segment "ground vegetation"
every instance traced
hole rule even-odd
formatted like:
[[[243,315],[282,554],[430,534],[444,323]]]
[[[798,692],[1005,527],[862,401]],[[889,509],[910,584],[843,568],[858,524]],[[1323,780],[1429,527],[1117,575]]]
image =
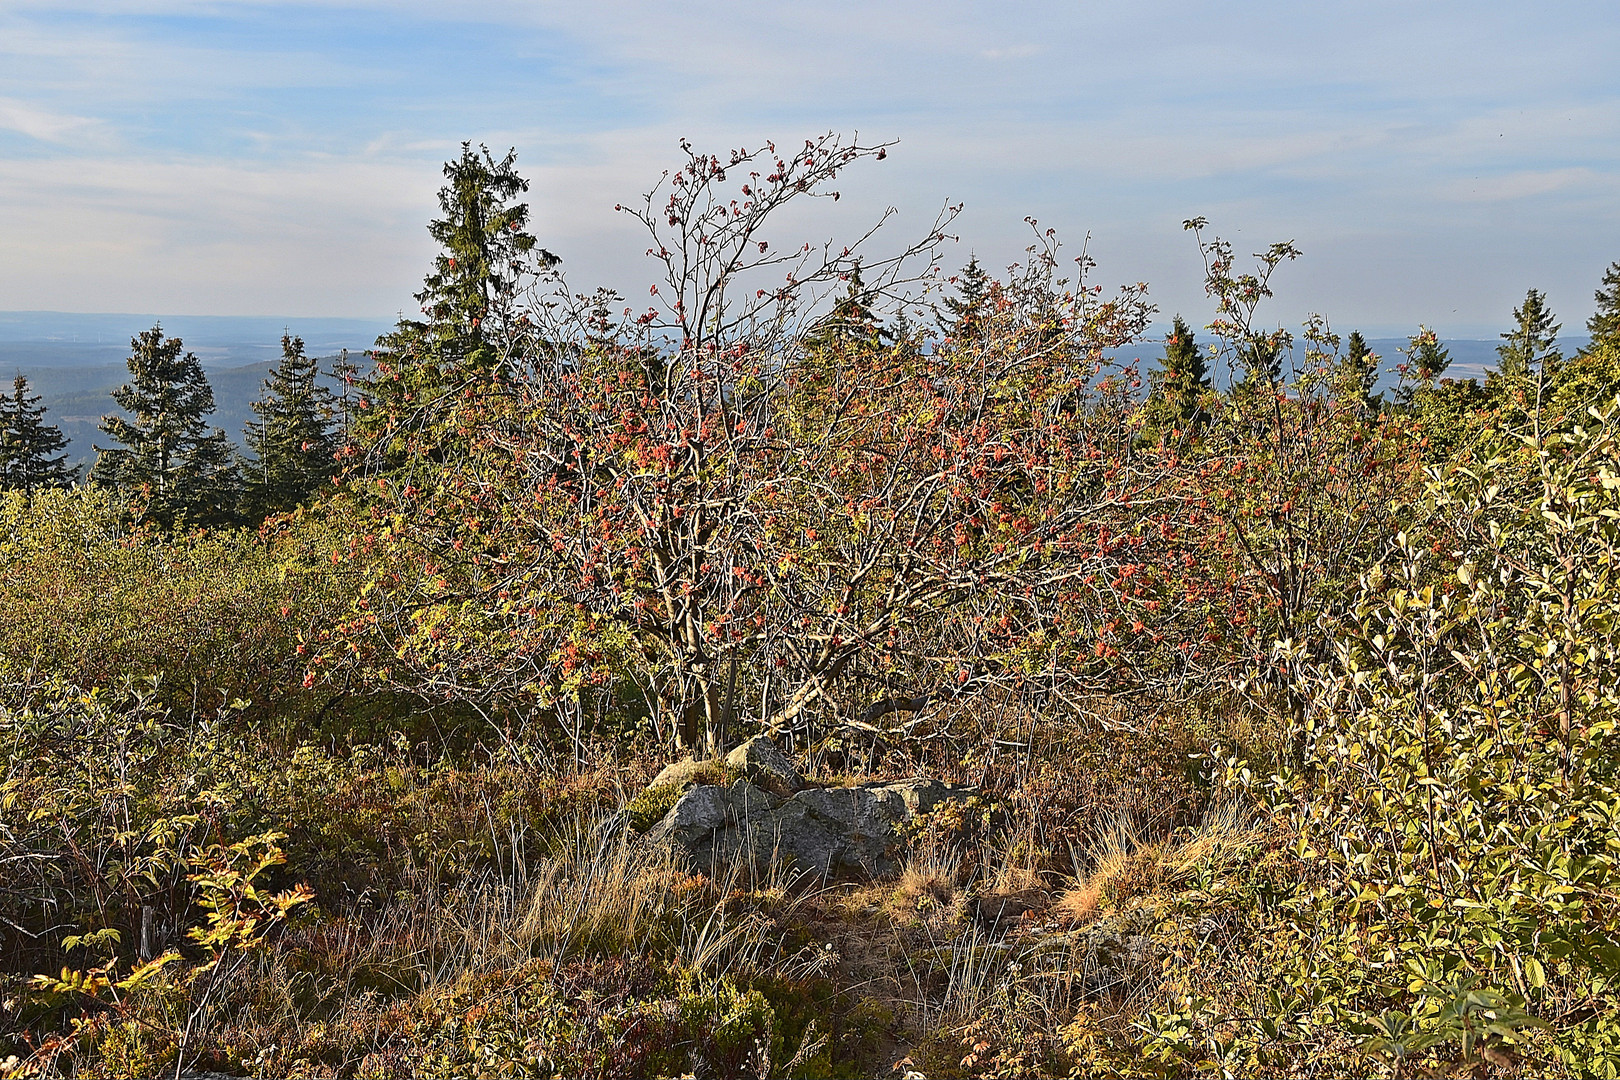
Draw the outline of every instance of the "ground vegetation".
[[[1384,396],[1371,393],[1380,358],[1318,317],[1283,328],[1267,303],[1300,250],[1281,242],[1247,259],[1193,218],[1188,257],[1202,258],[1210,310],[1157,333],[1145,285],[1109,290],[1033,220],[1026,257],[1003,272],[943,268],[955,206],[898,244],[887,216],[847,244],[784,235],[793,210],[892,149],[837,136],[709,154],[692,149],[624,214],[644,233],[656,279],[641,306],[610,290],[577,293],[533,235],[515,158],[467,145],[447,167],[420,304],[329,399],[293,338],[259,408],[238,499],[199,365],[158,328],[140,336],[94,484],[9,484],[0,506],[0,1077],[123,1077],[210,1071],[259,1076],[1620,1076],[1620,779],[1615,772],[1620,413],[1614,270],[1603,279],[1591,345],[1564,359],[1547,298],[1533,288],[1509,320],[1500,369],[1483,381],[1448,379],[1445,343],[1418,327]],[[883,873],[808,873],[785,857],[700,864],[650,839],[696,788],[766,800],[753,737],[771,737],[778,814],[926,776],[960,788],[902,821]]]

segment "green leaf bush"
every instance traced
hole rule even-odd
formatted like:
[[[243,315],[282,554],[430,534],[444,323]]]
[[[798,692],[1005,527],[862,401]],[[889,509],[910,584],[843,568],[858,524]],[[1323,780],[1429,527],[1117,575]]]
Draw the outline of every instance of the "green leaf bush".
[[[1234,758],[1228,776],[1252,789],[1291,836],[1292,883],[1277,882],[1270,913],[1252,896],[1265,971],[1250,986],[1273,986],[1257,1021],[1239,1015],[1237,999],[1215,993],[1159,1018],[1149,1045],[1164,1061],[1207,1058],[1250,1068],[1305,1058],[1385,1063],[1395,1074],[1495,1064],[1603,1076],[1620,1075],[1620,830],[1620,762],[1611,741],[1620,704],[1620,588],[1620,413],[1551,434],[1518,436],[1516,458],[1433,475],[1419,525],[1399,535],[1387,556],[1363,575],[1354,624],[1318,628],[1332,643],[1331,659],[1305,665],[1300,689],[1310,695],[1303,764],[1261,778]],[[1282,640],[1278,655],[1296,657],[1302,644]]]

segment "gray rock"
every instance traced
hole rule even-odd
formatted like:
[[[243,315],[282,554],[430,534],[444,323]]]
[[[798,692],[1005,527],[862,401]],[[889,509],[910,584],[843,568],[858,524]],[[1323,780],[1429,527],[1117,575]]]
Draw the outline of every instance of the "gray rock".
[[[646,834],[655,844],[674,840],[689,846],[703,835],[726,826],[731,815],[729,789],[713,785],[698,785],[687,788],[662,820]]]
[[[687,789],[662,820],[646,834],[650,842],[682,850],[696,866],[716,874],[737,863],[755,874],[776,863],[819,876],[870,876],[892,872],[903,859],[900,826],[949,799],[962,799],[976,793],[976,789],[927,780],[827,789],[807,789],[783,799],[744,779],[725,787],[701,784]]]
[[[698,761],[688,758],[668,764],[647,786],[650,788],[668,785],[684,789],[697,782],[711,783],[723,771],[717,761]]]
[[[762,788],[784,798],[804,789],[806,785],[804,778],[768,736],[760,735],[747,740],[725,757],[725,764]]]

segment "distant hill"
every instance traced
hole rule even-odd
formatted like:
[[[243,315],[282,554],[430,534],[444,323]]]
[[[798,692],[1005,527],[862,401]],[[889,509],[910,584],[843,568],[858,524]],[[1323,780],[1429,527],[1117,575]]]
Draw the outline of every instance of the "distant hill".
[[[0,342],[0,378],[7,389],[17,370],[26,376],[48,410],[47,422],[57,425],[69,441],[67,452],[71,463],[86,465],[95,458],[94,443],[107,440],[98,428],[104,415],[118,411],[110,396],[112,390],[128,381],[128,369],[123,362],[90,366],[20,367],[11,362],[4,344]],[[215,395],[216,409],[210,424],[223,429],[238,447],[244,440],[244,424],[256,418],[250,406],[259,396],[275,365],[268,361],[236,367],[204,366]],[[330,371],[338,355],[321,357],[322,367]],[[335,393],[341,388],[336,379],[323,380]],[[363,356],[355,355],[351,359],[363,362]]]
[[[393,328],[393,320],[127,314],[92,314],[37,311],[0,312],[0,357],[15,350],[46,362],[54,356],[70,363],[74,358],[97,354],[106,347],[126,356],[131,337],[160,323],[168,336],[179,337],[206,365],[235,366],[275,358],[283,332],[302,337],[311,354],[334,354],[343,349],[359,351],[372,347],[377,336]]]
[[[200,360],[213,388],[217,407],[211,422],[240,445],[245,423],[254,417],[251,408],[280,355],[280,338],[284,332],[303,337],[308,354],[321,357],[326,367],[346,348],[356,359],[394,324],[379,320],[61,313],[60,312],[0,312],[0,383],[8,390],[15,373],[26,375],[48,410],[47,421],[59,426],[69,441],[69,461],[84,465],[93,459],[102,416],[115,411],[110,392],[129,379],[126,363],[132,337],[160,322],[166,335],[179,337]]]
[[[240,446],[245,423],[254,417],[251,406],[280,355],[280,339],[284,331],[304,338],[307,353],[321,357],[326,368],[347,348],[356,360],[395,324],[384,320],[27,312],[0,312],[0,384],[8,387],[15,372],[25,374],[49,410],[47,421],[58,425],[69,440],[70,461],[82,464],[92,461],[101,417],[115,410],[109,394],[128,379],[126,363],[132,337],[160,322],[168,336],[177,336],[198,356],[213,386],[217,409],[212,421]],[[1461,379],[1481,376],[1496,364],[1499,338],[1481,339],[1442,339],[1453,359],[1446,376]],[[1385,371],[1377,386],[1392,389],[1397,379],[1388,371],[1401,361],[1406,338],[1373,338],[1368,341]],[[1161,355],[1157,341],[1150,339],[1119,353],[1142,357],[1150,365]],[[1559,339],[1566,356],[1588,342],[1584,335]]]

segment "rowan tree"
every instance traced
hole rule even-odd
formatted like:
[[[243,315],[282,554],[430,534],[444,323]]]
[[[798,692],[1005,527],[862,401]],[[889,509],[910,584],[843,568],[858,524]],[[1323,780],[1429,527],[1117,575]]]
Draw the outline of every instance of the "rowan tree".
[[[1294,735],[1303,730],[1305,701],[1287,690],[1293,671],[1278,666],[1271,653],[1274,641],[1291,641],[1300,646],[1289,663],[1301,663],[1324,640],[1316,625],[1344,610],[1360,568],[1374,562],[1420,472],[1415,462],[1418,443],[1398,416],[1367,415],[1362,380],[1339,356],[1339,339],[1315,316],[1304,327],[1305,359],[1292,381],[1257,385],[1253,378],[1234,386],[1212,418],[1195,452],[1165,467],[1165,482],[1180,498],[1177,554],[1182,567],[1173,635],[1189,676],[1242,688],[1292,718]],[[1199,235],[1207,272],[1206,290],[1217,302],[1216,334],[1219,352],[1234,369],[1255,347],[1270,348],[1292,337],[1257,327],[1257,306],[1270,294],[1270,276],[1280,263],[1297,255],[1290,245],[1275,245],[1259,256],[1255,273],[1235,274],[1230,244],[1202,242],[1200,220],[1187,223]]]
[[[14,379],[12,395],[0,399],[0,489],[31,493],[42,488],[68,486],[76,478],[78,470],[67,465],[63,451],[68,443],[59,428],[44,422],[45,410],[38,394],[32,394],[27,379],[19,373]]]
[[[127,362],[132,381],[112,392],[113,401],[130,416],[105,416],[100,429],[124,446],[109,448],[95,447],[100,453],[90,476],[95,483],[122,491],[131,498],[140,516],[166,528],[179,524],[214,525],[227,523],[235,516],[239,481],[230,444],[222,430],[207,427],[206,418],[215,410],[213,392],[196,356],[184,350],[179,338],[164,338],[160,324],[132,339],[132,352]]]
[[[376,523],[333,558],[359,557],[369,576],[365,601],[330,639],[349,644],[316,660],[361,662],[376,676],[420,692],[578,712],[622,679],[638,685],[657,728],[687,744],[724,741],[733,650],[717,647],[713,629],[749,592],[716,546],[745,544],[758,486],[776,476],[782,449],[768,432],[767,400],[782,388],[787,358],[830,290],[847,282],[863,246],[776,245],[761,230],[792,199],[834,195],[825,185],[857,157],[886,157],[887,146],[860,146],[828,135],[788,154],[770,145],[717,157],[692,152],[629,212],[646,228],[661,279],[650,291],[653,305],[638,315],[611,292],[573,295],[553,272],[551,291],[505,308],[493,352],[500,362],[447,364],[432,402],[419,401],[397,348],[386,352],[362,402],[363,522]],[[527,211],[506,201],[524,186],[512,171],[484,163],[480,190],[441,201],[521,224]],[[937,230],[921,245],[896,257],[862,262],[873,296],[893,286],[903,257],[937,247]],[[468,293],[511,299],[517,290],[489,284]],[[449,331],[413,332],[414,342],[455,336]],[[490,273],[507,274],[515,260],[484,262]]]
[[[775,424],[795,452],[773,511],[771,542],[782,553],[763,567],[768,583],[757,619],[765,676],[760,713],[768,730],[810,735],[847,728],[878,734],[880,724],[904,734],[992,691],[1004,700],[1079,699],[1132,684],[1123,672],[1137,657],[1120,647],[1142,633],[1153,606],[1146,551],[1158,538],[1143,476],[1129,465],[1131,371],[1113,371],[1104,353],[1140,335],[1150,310],[1136,290],[1103,302],[1083,282],[1055,277],[1055,246],[1039,246],[1024,274],[996,290],[1000,298],[973,336],[926,352],[909,342],[882,349],[845,348],[835,362],[817,367],[786,401]]]
[[[369,530],[333,556],[365,565],[364,601],[334,630],[320,663],[359,662],[378,676],[421,691],[545,705],[562,721],[631,694],[663,737],[687,746],[723,747],[748,723],[806,738],[942,705],[994,687],[1106,685],[1122,638],[1139,631],[1125,610],[1147,600],[1138,574],[1146,518],[1119,455],[1128,454],[1129,373],[1108,371],[1104,353],[1140,332],[1149,309],[1136,288],[1111,301],[1055,274],[1055,247],[1037,245],[1028,274],[1004,288],[983,341],[944,357],[907,339],[848,334],[806,349],[829,293],[848,295],[859,256],[863,297],[892,296],[914,258],[931,255],[943,237],[940,225],[893,257],[876,260],[855,245],[772,245],[762,230],[792,198],[818,196],[843,167],[887,152],[827,136],[789,154],[766,147],[718,157],[694,153],[632,212],[646,226],[662,276],[649,309],[611,311],[611,294],[577,297],[562,289],[530,308],[532,351],[490,398],[455,400],[443,420],[459,429],[467,452],[443,457],[427,483],[378,474],[367,489]],[[1118,594],[1125,602],[1084,616],[1081,596]]]

